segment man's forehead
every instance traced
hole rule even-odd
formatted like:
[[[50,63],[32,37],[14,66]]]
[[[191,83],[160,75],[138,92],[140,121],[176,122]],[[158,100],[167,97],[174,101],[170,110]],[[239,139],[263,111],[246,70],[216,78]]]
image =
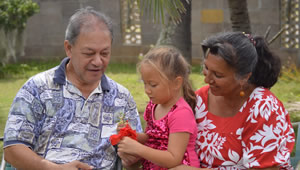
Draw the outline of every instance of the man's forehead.
[[[104,31],[106,31],[110,32],[108,27],[107,24],[104,23],[104,21],[102,21],[94,17],[85,18],[89,21],[84,22],[81,26],[80,31],[95,31],[97,29]]]

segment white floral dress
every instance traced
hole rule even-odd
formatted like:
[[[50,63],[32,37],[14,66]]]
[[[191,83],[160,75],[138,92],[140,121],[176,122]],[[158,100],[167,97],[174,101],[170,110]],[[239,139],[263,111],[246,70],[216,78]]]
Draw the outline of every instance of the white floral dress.
[[[198,127],[197,146],[197,153],[199,157],[201,167],[205,167],[219,169],[238,169],[259,168],[263,168],[276,166],[280,166],[280,169],[292,169],[289,159],[295,142],[295,138],[294,131],[290,122],[289,114],[285,109],[282,103],[267,89],[259,87],[255,89],[236,115],[232,117],[219,117],[209,112],[207,107],[209,86],[205,86],[196,91],[197,96],[196,117]]]

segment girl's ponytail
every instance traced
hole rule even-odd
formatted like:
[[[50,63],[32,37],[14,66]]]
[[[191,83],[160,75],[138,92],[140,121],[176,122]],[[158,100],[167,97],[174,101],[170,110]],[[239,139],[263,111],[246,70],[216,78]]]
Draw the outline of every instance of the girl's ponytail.
[[[196,101],[197,97],[196,99],[196,95],[192,87],[190,82],[188,81],[190,80],[184,79],[183,86],[183,96],[186,102],[189,104],[195,114]]]

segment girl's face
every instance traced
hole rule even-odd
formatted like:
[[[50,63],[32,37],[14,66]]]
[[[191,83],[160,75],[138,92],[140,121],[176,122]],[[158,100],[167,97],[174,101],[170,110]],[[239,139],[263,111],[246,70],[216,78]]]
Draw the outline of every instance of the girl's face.
[[[234,69],[227,64],[224,59],[218,56],[209,53],[206,58],[205,57],[204,64],[203,73],[205,77],[205,83],[209,84],[211,93],[216,96],[225,96],[238,95],[241,90],[240,81],[235,78],[235,74]]]
[[[163,104],[161,105],[167,104],[170,102],[173,96],[172,87],[172,83],[162,77],[159,71],[150,64],[148,63],[142,63],[140,69],[141,77],[143,81],[144,85],[144,88],[145,92],[153,103],[158,104]]]

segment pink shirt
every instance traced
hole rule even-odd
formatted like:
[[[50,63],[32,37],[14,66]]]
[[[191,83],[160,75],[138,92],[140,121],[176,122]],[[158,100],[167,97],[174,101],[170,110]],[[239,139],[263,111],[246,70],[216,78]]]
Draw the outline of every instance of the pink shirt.
[[[148,104],[144,113],[144,118],[147,123],[147,128],[146,126],[145,132],[149,137],[148,141],[144,144],[152,148],[162,150],[167,150],[169,134],[172,133],[182,132],[186,132],[190,133],[190,137],[188,145],[183,159],[182,164],[188,165],[196,167],[199,167],[199,160],[196,154],[195,147],[195,143],[197,135],[197,127],[194,114],[191,108],[186,101],[181,97],[177,102],[171,109],[168,114],[159,120],[155,120],[154,115],[154,110],[157,105],[152,103],[151,100]],[[166,168],[161,168],[149,161],[145,160],[143,162],[143,169],[150,170],[164,169]]]

